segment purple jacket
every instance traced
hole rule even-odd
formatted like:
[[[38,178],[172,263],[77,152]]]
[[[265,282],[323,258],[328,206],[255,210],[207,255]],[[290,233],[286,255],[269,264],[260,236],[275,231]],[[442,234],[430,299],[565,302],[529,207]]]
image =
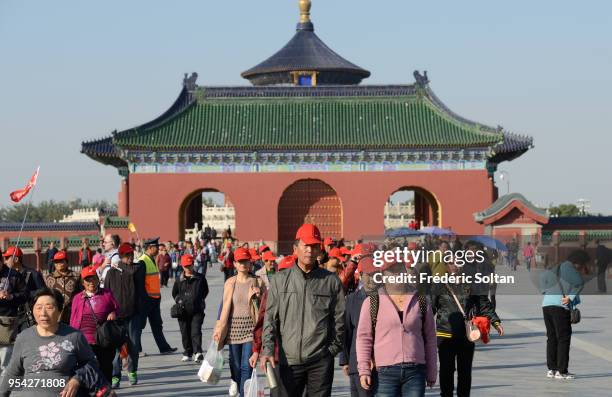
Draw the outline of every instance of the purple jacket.
[[[81,322],[86,309],[85,309],[89,304],[86,300],[90,300],[96,317],[99,321],[99,323],[103,323],[111,312],[114,312],[118,316],[119,307],[111,291],[107,289],[100,288],[92,298],[86,299],[85,291],[82,291],[73,297],[71,311],[70,326],[78,330],[81,330]],[[87,340],[91,343],[91,341],[95,341],[95,334],[91,335],[87,332],[83,332]],[[90,308],[87,309],[89,313]]]

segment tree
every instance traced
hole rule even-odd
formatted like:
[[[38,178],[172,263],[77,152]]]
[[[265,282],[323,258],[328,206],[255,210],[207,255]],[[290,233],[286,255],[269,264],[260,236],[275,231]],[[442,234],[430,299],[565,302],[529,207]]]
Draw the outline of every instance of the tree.
[[[55,200],[42,201],[36,204],[31,204],[28,213],[27,222],[31,223],[50,222],[55,222],[61,220],[64,216],[69,215],[76,209],[91,208],[104,209],[105,211],[116,212],[117,208],[116,204],[112,204],[106,201],[84,201],[81,199],[76,199],[71,201],[53,201]],[[0,208],[0,222],[19,223],[22,221],[26,211],[27,203],[20,203],[22,204],[13,205]]]
[[[580,209],[576,205],[572,204],[561,204],[557,206],[549,206],[549,212],[550,216],[559,217],[580,216]],[[587,215],[589,214],[584,214]]]

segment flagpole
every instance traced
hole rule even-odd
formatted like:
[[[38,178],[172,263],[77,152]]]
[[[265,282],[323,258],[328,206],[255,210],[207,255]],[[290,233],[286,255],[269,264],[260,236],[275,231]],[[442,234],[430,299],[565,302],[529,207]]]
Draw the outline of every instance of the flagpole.
[[[25,213],[21,223],[20,230],[18,236],[12,256],[12,262],[14,263],[15,258],[21,239],[21,237],[29,211],[30,206],[36,190],[37,183],[32,187],[32,191],[28,200]],[[7,283],[5,284],[4,288],[5,292],[8,288],[10,273],[12,269],[10,266],[7,277]],[[38,166],[36,173],[38,178],[39,174],[40,166]]]

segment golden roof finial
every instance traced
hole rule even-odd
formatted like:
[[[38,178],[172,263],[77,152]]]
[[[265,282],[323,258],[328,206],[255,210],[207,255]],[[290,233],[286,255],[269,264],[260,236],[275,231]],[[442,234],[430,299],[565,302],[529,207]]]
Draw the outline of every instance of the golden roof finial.
[[[310,18],[311,2],[310,0],[299,0],[300,14],[300,23],[307,23],[311,22]]]

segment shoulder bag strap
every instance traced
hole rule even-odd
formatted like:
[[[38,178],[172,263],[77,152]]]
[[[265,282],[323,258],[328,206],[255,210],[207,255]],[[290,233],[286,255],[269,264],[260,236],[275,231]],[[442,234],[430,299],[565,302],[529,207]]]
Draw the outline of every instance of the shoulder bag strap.
[[[84,295],[85,300],[87,301],[90,307],[91,311],[92,314],[96,322],[96,324],[100,324],[99,321],[99,320],[96,315],[92,304],[90,299],[94,297],[92,296],[91,298]]]
[[[456,295],[453,291],[448,284],[445,284],[446,287],[451,294],[459,309],[463,316],[467,319],[466,313],[465,312]]]

